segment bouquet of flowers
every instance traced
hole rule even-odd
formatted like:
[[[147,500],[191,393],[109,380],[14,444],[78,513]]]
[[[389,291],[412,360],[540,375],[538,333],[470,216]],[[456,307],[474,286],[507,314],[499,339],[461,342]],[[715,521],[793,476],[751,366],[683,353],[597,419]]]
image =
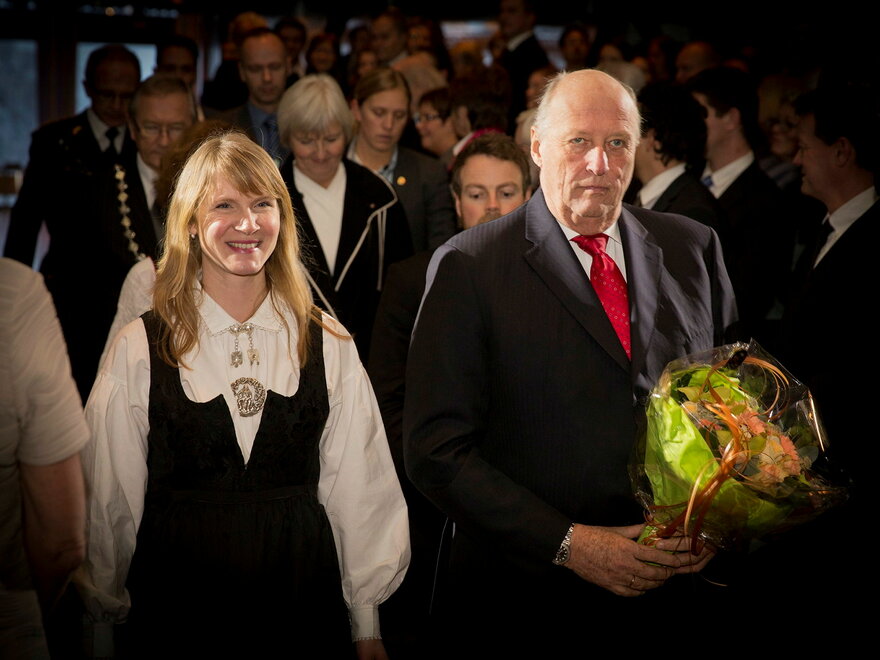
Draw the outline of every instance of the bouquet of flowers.
[[[846,498],[846,488],[833,485],[826,459],[827,442],[810,392],[754,342],[728,345],[673,361],[667,366],[651,394],[647,412],[647,434],[637,445],[629,471],[637,496],[648,512],[648,525],[640,540],[646,544],[681,532],[691,537],[694,553],[706,541],[717,547],[731,548],[809,520]]]

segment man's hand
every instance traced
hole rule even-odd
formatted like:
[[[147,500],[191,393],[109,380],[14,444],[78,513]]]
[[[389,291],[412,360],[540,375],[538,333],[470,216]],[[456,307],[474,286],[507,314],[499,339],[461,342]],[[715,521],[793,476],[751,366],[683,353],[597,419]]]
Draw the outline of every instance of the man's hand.
[[[668,553],[675,553],[677,557],[681,560],[681,566],[675,570],[675,574],[685,574],[700,572],[705,566],[715,555],[715,550],[706,544],[703,544],[699,554],[695,555],[690,552],[692,538],[682,535],[663,539],[657,542],[653,547]]]
[[[714,554],[706,548],[698,555],[688,553],[690,539],[683,537],[661,540],[655,547],[640,545],[634,541],[642,531],[644,525],[636,525],[625,527],[598,527],[575,524],[570,549],[570,558],[566,565],[582,578],[621,596],[637,596],[648,590],[660,587],[671,575],[698,572]]]

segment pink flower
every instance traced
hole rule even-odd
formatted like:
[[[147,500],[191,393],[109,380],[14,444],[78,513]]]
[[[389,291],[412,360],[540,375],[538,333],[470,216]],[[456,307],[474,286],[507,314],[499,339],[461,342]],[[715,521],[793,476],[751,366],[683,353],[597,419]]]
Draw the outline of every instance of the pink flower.
[[[745,430],[748,430],[751,434],[755,435],[763,433],[766,427],[764,422],[760,418],[756,412],[750,409],[747,409],[736,418],[741,428],[745,425]]]

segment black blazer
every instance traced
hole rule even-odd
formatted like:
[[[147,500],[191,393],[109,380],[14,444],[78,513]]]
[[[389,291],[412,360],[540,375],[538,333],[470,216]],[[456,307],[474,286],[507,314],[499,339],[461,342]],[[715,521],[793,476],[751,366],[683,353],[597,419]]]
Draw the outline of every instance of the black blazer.
[[[407,472],[415,484],[456,522],[452,571],[472,579],[474,596],[490,582],[514,584],[528,601],[527,575],[533,586],[554,583],[555,576],[581,589],[599,590],[566,571],[559,571],[551,562],[570,523],[623,526],[643,520],[626,475],[628,458],[639,428],[643,427],[646,396],[665,365],[673,359],[721,343],[735,316],[735,305],[716,233],[690,219],[624,206],[619,222],[625,252],[632,325],[632,359],[630,363],[581,265],[538,190],[528,203],[504,218],[460,233],[435,252],[427,276],[428,282],[410,348],[404,421],[404,449]]]
[[[21,189],[11,213],[4,255],[31,266],[41,225],[45,222],[51,235],[56,235],[61,225],[70,224],[70,212],[87,215],[83,205],[93,198],[94,180],[99,172],[106,172],[109,164],[92,132],[86,112],[47,124],[33,133],[28,163]],[[126,160],[134,158],[135,145],[126,131],[121,157]]]
[[[515,126],[516,116],[526,108],[525,92],[530,74],[537,69],[548,65],[549,61],[545,51],[533,33],[521,43],[513,51],[505,49],[500,59],[500,63],[507,71],[510,77],[511,97],[508,118],[509,123],[508,132],[512,132]]]
[[[446,170],[438,160],[404,147],[399,147],[397,164],[395,168],[393,185],[408,221],[415,251],[432,250],[445,242],[456,232],[456,218]]]
[[[708,189],[690,173],[685,172],[674,180],[659,197],[651,209],[657,212],[672,213],[686,216],[714,229],[724,243],[727,230],[724,214],[718,202]]]
[[[366,364],[376,309],[388,266],[413,254],[412,243],[406,219],[393,190],[386,181],[369,170],[347,159],[342,160],[346,173],[346,186],[340,240],[332,275],[301,194],[294,185],[292,156],[281,165],[281,173],[290,193],[298,226],[305,263],[312,281],[315,303],[335,315],[354,337],[362,360]]]
[[[724,254],[738,302],[744,336],[753,336],[760,341],[766,341],[768,336],[764,320],[776,300],[784,300],[791,266],[795,235],[795,224],[785,204],[783,194],[773,181],[763,172],[755,160],[718,199],[730,228],[723,237]]]

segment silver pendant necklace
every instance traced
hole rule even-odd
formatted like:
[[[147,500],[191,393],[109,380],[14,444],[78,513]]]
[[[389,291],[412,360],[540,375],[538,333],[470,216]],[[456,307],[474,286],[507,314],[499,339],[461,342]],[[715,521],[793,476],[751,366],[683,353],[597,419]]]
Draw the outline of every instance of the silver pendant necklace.
[[[232,392],[235,397],[239,413],[243,417],[253,416],[261,411],[266,399],[266,389],[257,379],[250,377],[241,377],[231,383]],[[247,334],[249,342],[247,353],[248,359],[251,366],[260,364],[259,351],[254,348],[253,337],[254,326],[250,323],[235,324],[226,329],[234,336],[234,347],[230,357],[230,364],[233,368],[237,368],[243,364],[243,356],[239,344],[239,335],[243,333]]]

